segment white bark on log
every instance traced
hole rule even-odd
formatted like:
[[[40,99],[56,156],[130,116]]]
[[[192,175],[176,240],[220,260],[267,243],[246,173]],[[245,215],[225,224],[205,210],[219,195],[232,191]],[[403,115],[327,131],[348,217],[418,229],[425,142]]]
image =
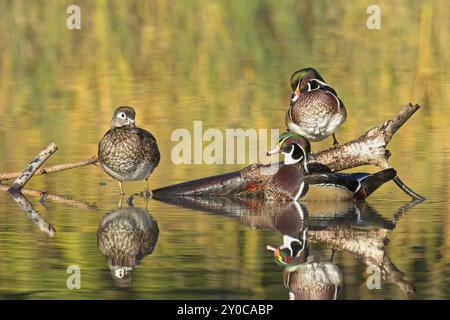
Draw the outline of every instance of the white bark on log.
[[[36,156],[35,158],[12,184],[8,191],[11,193],[15,193],[20,191],[31,178],[34,174],[42,165],[57,149],[56,143],[51,143]]]

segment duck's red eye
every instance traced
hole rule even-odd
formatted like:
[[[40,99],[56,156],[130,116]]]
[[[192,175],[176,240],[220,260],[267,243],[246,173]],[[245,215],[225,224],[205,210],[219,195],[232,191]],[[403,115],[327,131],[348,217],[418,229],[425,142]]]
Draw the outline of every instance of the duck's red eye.
[[[285,144],[290,145],[288,144],[292,144],[292,140],[293,139],[290,138],[286,139]]]

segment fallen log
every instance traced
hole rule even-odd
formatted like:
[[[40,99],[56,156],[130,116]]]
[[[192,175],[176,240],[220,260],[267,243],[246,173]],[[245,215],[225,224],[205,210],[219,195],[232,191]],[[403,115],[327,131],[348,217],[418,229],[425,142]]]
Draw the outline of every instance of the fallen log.
[[[323,151],[312,153],[309,158],[309,165],[329,171],[335,172],[364,165],[373,165],[384,169],[391,168],[389,161],[391,154],[386,148],[393,136],[421,106],[417,104],[413,106],[410,102],[394,117],[367,131],[359,137],[341,145],[335,146]],[[153,198],[160,199],[175,196],[234,196],[241,198],[261,196],[265,184],[278,169],[278,165],[271,165],[253,164],[238,171],[199,179],[161,188],[153,191]],[[413,191],[402,182],[398,176],[393,179],[403,191],[414,199],[423,200],[425,199]]]

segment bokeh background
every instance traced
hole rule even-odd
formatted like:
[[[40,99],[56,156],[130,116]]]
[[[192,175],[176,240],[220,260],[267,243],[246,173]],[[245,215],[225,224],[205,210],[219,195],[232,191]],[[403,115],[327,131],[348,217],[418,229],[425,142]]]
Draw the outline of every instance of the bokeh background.
[[[450,298],[449,144],[450,80],[450,8],[446,1],[295,1],[250,0],[246,1],[76,1],[81,9],[82,30],[68,30],[66,9],[73,1],[0,1],[0,172],[20,170],[45,146],[53,140],[60,148],[47,164],[67,162],[87,158],[96,153],[97,143],[109,126],[109,121],[116,106],[126,104],[136,108],[138,125],[151,131],[157,138],[162,157],[161,162],[151,179],[151,188],[238,169],[243,165],[174,165],[170,159],[172,131],[177,128],[193,129],[193,120],[202,120],[204,128],[284,129],[284,117],[290,97],[289,75],[299,68],[313,65],[335,89],[348,109],[348,119],[336,134],[341,141],[351,139],[394,115],[408,102],[419,103],[424,107],[396,134],[389,147],[393,155],[391,161],[402,179],[428,200],[409,211],[391,235],[387,249],[393,261],[417,287],[417,298]],[[29,198],[38,210],[57,230],[56,238],[50,239],[28,220],[6,193],[0,191],[0,298],[252,298],[287,299],[287,291],[281,283],[281,273],[264,246],[281,238],[275,232],[251,230],[234,218],[210,215],[151,201],[149,210],[161,229],[154,253],[145,258],[135,271],[133,287],[124,291],[114,287],[104,257],[96,246],[96,231],[102,216],[118,205],[118,186],[97,167],[91,166],[57,174],[33,178],[26,187],[65,195],[98,205],[98,211],[88,211],[50,201],[48,211],[39,205],[36,198]],[[351,255],[342,254],[336,259],[343,271],[345,284],[340,299],[408,299],[396,286],[384,282],[381,290],[369,291],[365,285],[365,268]],[[392,184],[387,184],[368,200],[382,215],[388,217],[409,199]],[[82,290],[67,291],[65,270],[70,263],[80,265],[82,272]],[[372,3],[381,7],[381,30],[368,30],[366,9]],[[127,194],[142,190],[143,183],[125,184]],[[314,150],[329,147],[331,139],[313,145]]]

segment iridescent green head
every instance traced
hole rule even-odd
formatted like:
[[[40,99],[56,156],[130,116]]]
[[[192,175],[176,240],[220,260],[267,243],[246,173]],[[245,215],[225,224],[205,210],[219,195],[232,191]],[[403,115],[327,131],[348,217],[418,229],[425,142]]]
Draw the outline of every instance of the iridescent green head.
[[[304,137],[300,135],[290,132],[285,132],[280,135],[278,144],[271,151],[267,152],[267,155],[271,155],[279,153],[283,153],[285,155],[284,164],[295,164],[301,162],[306,164],[307,158],[311,151],[311,147],[309,141]]]
[[[273,252],[275,262],[281,266],[291,266],[301,264],[305,262],[309,254],[309,249],[306,243],[306,239],[297,239],[287,236],[283,236],[283,244],[280,246],[273,246],[267,245],[266,249]]]
[[[294,92],[300,92],[311,80],[315,79],[325,83],[325,81],[318,72],[318,71],[313,68],[309,67],[307,68],[300,69],[296,71],[291,75],[290,82],[291,87]]]

